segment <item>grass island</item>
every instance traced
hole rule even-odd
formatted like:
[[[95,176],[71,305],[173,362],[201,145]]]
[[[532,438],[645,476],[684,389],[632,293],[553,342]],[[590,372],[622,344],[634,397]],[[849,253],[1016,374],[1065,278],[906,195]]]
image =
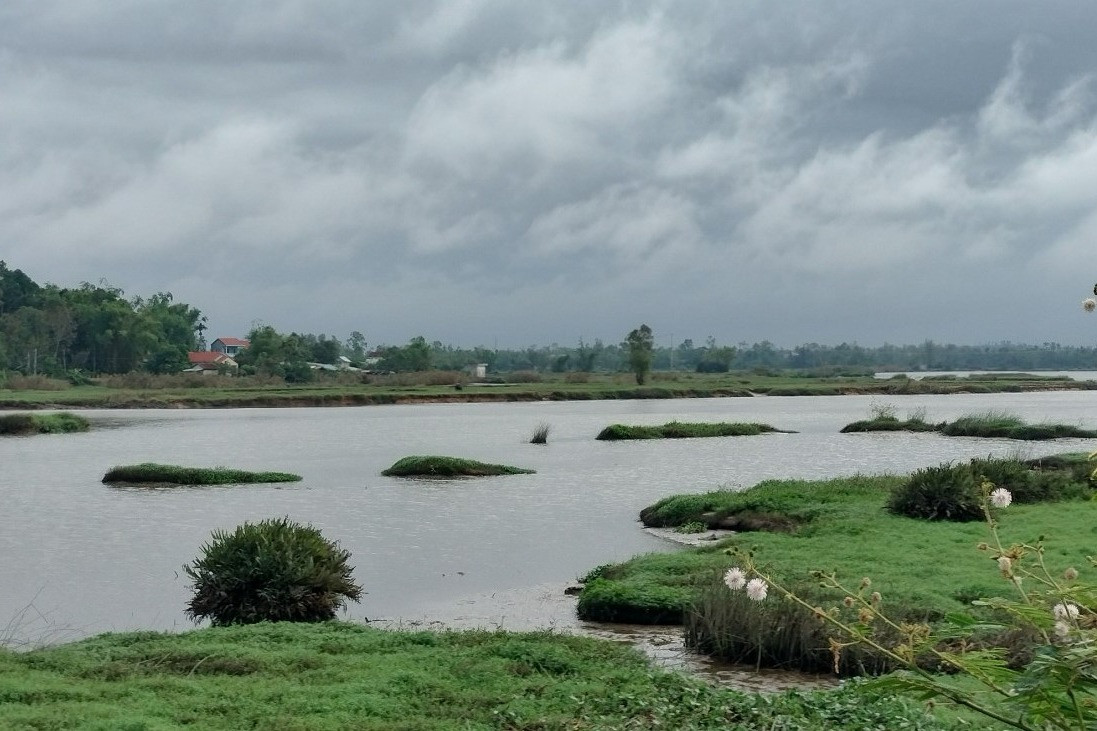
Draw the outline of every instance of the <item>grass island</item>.
[[[408,456],[399,460],[380,474],[386,476],[409,477],[469,477],[526,474],[534,474],[533,470],[497,464],[484,463],[475,460],[443,456]]]
[[[795,433],[785,430],[778,429],[769,425],[756,423],[692,423],[675,421],[656,426],[638,426],[615,424],[608,426],[597,435],[595,439],[606,441],[658,439],[665,438],[685,438],[751,436],[767,433]]]
[[[88,431],[90,426],[88,420],[81,416],[67,412],[45,414],[29,413],[21,413],[0,415],[0,436],[20,436],[38,434],[48,434],[67,433]]]
[[[135,465],[112,467],[104,476],[101,482],[109,484],[129,483],[134,484],[161,484],[205,486],[216,485],[292,482],[302,480],[301,476],[292,473],[276,472],[253,472],[222,467],[206,468],[187,467],[152,463],[144,463]]]

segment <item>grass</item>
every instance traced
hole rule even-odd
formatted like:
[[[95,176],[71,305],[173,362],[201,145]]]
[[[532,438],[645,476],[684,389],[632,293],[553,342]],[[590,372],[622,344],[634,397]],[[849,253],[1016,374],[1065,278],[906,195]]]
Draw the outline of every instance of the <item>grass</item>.
[[[991,411],[978,414],[966,415],[954,421],[935,424],[928,423],[920,415],[902,421],[892,414],[879,415],[872,419],[854,422],[842,428],[841,433],[881,431],[906,431],[923,432],[934,431],[949,436],[962,436],[992,438],[1004,438],[1020,440],[1045,440],[1061,438],[1097,438],[1097,431],[1084,429],[1075,426],[1059,424],[1028,424],[1018,416],[1004,412]]]
[[[55,384],[18,379],[18,389],[0,389],[0,408],[34,408],[87,407],[91,408],[184,407],[200,408],[284,406],[338,406],[449,401],[469,402],[715,397],[749,397],[753,395],[789,395],[981,393],[1097,388],[1097,383],[1058,379],[1026,374],[976,374],[968,377],[935,380],[877,379],[867,375],[807,377],[799,372],[760,374],[745,372],[709,374],[676,371],[653,373],[654,387],[638,388],[631,374],[615,373],[581,374],[540,374],[539,382],[484,385],[468,384],[459,392],[453,388],[452,379],[410,378],[387,378],[364,384],[359,378],[347,381],[345,374],[317,383],[293,386],[263,377],[207,378],[203,377],[157,376],[96,379],[94,384],[51,389]]]
[[[89,421],[81,416],[66,412],[44,414],[34,414],[22,413],[6,415],[0,415],[0,435],[21,435],[67,433],[88,431],[89,427]]]
[[[103,483],[171,484],[186,485],[211,485],[288,482],[301,481],[301,476],[295,474],[278,472],[252,472],[221,467],[209,468],[199,468],[151,463],[112,467],[103,477]]]
[[[443,456],[410,456],[400,459],[380,474],[387,476],[447,477],[470,476],[484,476],[526,474],[534,474],[533,470],[496,464],[490,464],[468,459]]]
[[[685,423],[676,421],[657,426],[634,426],[618,424],[607,426],[596,436],[597,440],[634,440],[668,438],[679,438],[749,436],[767,433],[790,433],[765,424],[751,423]]]
[[[341,729],[441,731],[503,729],[736,729],[777,728],[788,731],[902,728],[920,731],[954,728],[916,703],[873,694],[854,682],[834,691],[756,695],[716,687],[680,673],[655,669],[637,652],[619,643],[550,633],[452,632],[393,632],[337,622],[314,624],[265,624],[196,630],[179,634],[139,633],[103,635],[81,642],[24,653],[0,652],[0,727],[48,729],[160,729],[199,728],[214,731],[257,728],[321,731]]]
[[[551,429],[551,425],[547,423],[540,423],[534,430],[530,440],[530,444],[547,444],[549,434]]]
[[[720,523],[720,519],[753,514],[785,519],[781,529],[742,533],[710,547],[639,556],[622,563],[600,567],[590,575],[578,603],[581,618],[610,621],[664,621],[678,617],[691,622],[695,639],[702,648],[720,650],[720,643],[713,638],[740,637],[734,652],[724,647],[727,657],[757,656],[770,664],[828,668],[829,652],[817,654],[811,662],[804,660],[792,639],[761,638],[780,646],[762,648],[748,611],[727,612],[724,625],[715,619],[718,607],[726,607],[729,593],[719,594],[719,576],[736,562],[724,549],[737,548],[754,551],[755,561],[788,585],[825,605],[837,598],[823,595],[811,575],[812,570],[834,571],[854,586],[862,576],[871,577],[891,615],[936,620],[951,612],[969,611],[971,600],[1009,593],[993,561],[975,547],[987,538],[986,524],[935,522],[892,515],[884,508],[892,492],[908,478],[896,476],[860,476],[821,481],[771,480],[740,493],[724,491],[670,497],[642,511],[645,525],[676,526],[699,520],[711,526]],[[1004,543],[1034,542],[1041,536],[1049,537],[1045,558],[1053,574],[1072,566],[1088,565],[1086,557],[1091,553],[1097,502],[1075,501],[1065,510],[1062,503],[1014,504],[1001,517],[1000,529]],[[805,627],[811,618],[799,618]]]

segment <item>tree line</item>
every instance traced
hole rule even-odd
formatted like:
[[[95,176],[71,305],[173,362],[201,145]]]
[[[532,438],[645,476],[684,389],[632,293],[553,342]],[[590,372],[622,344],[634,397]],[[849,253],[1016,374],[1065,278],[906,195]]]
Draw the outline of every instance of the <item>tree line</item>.
[[[417,336],[402,345],[378,345],[370,349],[362,332],[354,331],[344,341],[324,334],[281,333],[270,325],[257,325],[246,335],[252,344],[237,357],[242,373],[279,375],[292,382],[312,379],[309,363],[333,364],[342,356],[359,368],[385,372],[460,370],[472,364],[485,364],[489,372],[533,371],[541,373],[633,371],[639,380],[652,371],[679,370],[705,372],[793,370],[847,372],[942,370],[1097,370],[1097,349],[1088,346],[1032,345],[1005,342],[982,345],[939,344],[929,340],[917,345],[806,344],[786,349],[770,342],[721,344],[711,337],[699,344],[688,338],[676,345],[656,345],[657,337],[646,324],[628,333],[620,343],[579,340],[576,345],[555,344],[520,348],[457,347]],[[206,318],[196,306],[175,301],[170,292],[127,298],[122,290],[104,282],[69,288],[38,284],[21,271],[0,262],[0,371],[74,378],[74,374],[113,374],[134,372],[177,373],[188,366],[187,352],[205,348]]]

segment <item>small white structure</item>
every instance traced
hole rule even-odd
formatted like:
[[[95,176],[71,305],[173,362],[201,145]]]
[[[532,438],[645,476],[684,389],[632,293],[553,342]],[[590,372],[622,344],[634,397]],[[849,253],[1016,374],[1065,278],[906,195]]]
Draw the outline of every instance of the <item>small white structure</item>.
[[[471,377],[475,379],[482,379],[486,377],[487,373],[488,364],[480,363],[476,364],[471,364],[466,367],[466,373]]]

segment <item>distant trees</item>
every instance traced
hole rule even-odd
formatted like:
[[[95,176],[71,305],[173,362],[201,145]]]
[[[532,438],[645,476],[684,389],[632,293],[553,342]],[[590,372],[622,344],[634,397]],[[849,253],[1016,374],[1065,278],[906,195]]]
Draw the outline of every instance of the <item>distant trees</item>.
[[[127,300],[122,290],[103,283],[97,286],[87,283],[75,288],[62,289],[52,285],[39,286],[20,270],[13,270],[0,260],[0,368],[31,374],[60,375],[72,369],[81,369],[99,373],[123,373],[141,369],[162,373],[180,363],[179,352],[185,365],[185,353],[196,346],[198,328],[204,326],[205,319],[197,308],[173,301],[171,293],[162,292],[145,299],[138,297]]]
[[[651,368],[654,345],[654,340],[651,328],[643,323],[639,328],[632,330],[627,336],[623,344],[628,353],[628,361],[630,369],[634,374],[638,385],[644,385]]]

